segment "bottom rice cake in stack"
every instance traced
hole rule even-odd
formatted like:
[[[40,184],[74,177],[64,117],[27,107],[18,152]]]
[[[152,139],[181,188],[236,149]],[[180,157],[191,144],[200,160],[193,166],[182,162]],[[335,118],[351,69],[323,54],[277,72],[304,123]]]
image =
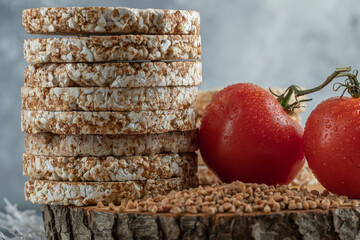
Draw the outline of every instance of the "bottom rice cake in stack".
[[[197,126],[200,127],[201,123],[201,119],[205,112],[205,108],[211,101],[214,95],[215,95],[222,89],[214,89],[206,91],[199,91],[195,104],[197,111]],[[199,179],[199,183],[203,185],[210,185],[221,182],[220,179],[211,172],[203,161],[199,152],[198,175]],[[303,168],[298,175],[293,181],[291,185],[297,186],[306,185],[315,185],[319,183],[312,173],[306,162]],[[300,113],[305,112],[305,107],[301,108],[296,108],[293,114],[290,115],[290,117],[299,123],[301,122]],[[271,89],[274,93],[279,95],[283,93],[286,89],[272,88]],[[292,98],[291,101],[295,101]],[[302,99],[301,97],[298,99]]]
[[[99,202],[106,204],[120,204],[123,200],[144,198],[197,186],[197,137],[195,109],[191,108],[197,96],[197,87],[201,82],[201,61],[185,62],[104,63],[87,64],[78,63],[31,65],[25,70],[25,85],[22,90],[22,128],[25,133],[25,152],[23,156],[23,171],[25,176],[32,179],[26,183],[25,192],[26,198],[34,203],[47,204],[76,205],[95,205]],[[92,74],[91,81],[85,76]]]

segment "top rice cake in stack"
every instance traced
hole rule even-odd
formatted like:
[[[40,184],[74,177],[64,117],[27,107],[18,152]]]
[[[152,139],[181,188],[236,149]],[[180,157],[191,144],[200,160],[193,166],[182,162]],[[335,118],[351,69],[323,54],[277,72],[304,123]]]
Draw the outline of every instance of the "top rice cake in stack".
[[[103,7],[72,7],[28,9],[23,11],[23,26],[28,34],[83,35],[79,37],[24,39],[24,57],[30,64],[25,70],[25,83],[22,89],[22,129],[25,133],[25,152],[23,156],[23,173],[32,179],[26,183],[25,192],[26,198],[34,203],[70,205],[95,205],[99,202],[119,204],[126,199],[138,199],[196,186],[198,182],[197,175],[197,136],[195,111],[192,107],[197,95],[197,86],[202,83],[201,42],[199,34],[200,15],[194,11],[139,9]]]

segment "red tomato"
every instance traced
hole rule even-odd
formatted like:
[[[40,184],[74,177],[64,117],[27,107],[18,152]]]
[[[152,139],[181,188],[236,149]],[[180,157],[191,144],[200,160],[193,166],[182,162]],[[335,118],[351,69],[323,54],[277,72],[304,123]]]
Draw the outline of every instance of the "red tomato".
[[[245,182],[265,183],[270,185],[290,183],[296,176],[304,164],[303,141],[303,128],[288,116],[276,99],[268,92],[254,84],[240,83],[226,88],[218,93],[207,107],[203,117],[199,133],[199,144],[202,157],[209,168],[223,181],[228,183],[237,180]]]
[[[352,198],[360,198],[360,117],[360,99],[356,99],[345,97],[338,97],[325,100],[316,107],[310,115],[306,123],[304,135],[304,150],[309,166],[321,184],[328,190],[334,193],[339,194],[346,195]]]

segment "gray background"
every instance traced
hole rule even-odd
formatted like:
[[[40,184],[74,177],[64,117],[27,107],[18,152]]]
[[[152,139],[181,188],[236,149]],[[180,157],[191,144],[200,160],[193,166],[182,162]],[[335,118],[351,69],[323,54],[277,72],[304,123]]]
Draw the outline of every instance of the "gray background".
[[[188,0],[168,1],[164,0],[144,1],[91,1],[79,0],[75,1],[35,0],[0,0],[0,116],[1,120],[0,131],[0,210],[4,204],[2,200],[5,196],[12,202],[18,203],[21,209],[35,206],[24,201],[23,186],[25,179],[22,175],[21,153],[23,152],[23,135],[20,131],[20,89],[23,83],[23,70],[26,65],[22,51],[22,40],[27,37],[21,25],[21,12],[23,8],[70,6],[123,6],[139,8],[161,8],[197,10],[201,12],[201,31],[203,47],[203,84],[200,89],[220,87],[239,82],[252,82],[265,87],[270,86],[286,87],[294,83],[309,88],[319,84],[338,66],[352,65],[356,69],[359,65],[360,26],[359,28],[360,1],[350,0],[314,0],[291,1],[269,0],[265,1],[255,0]],[[304,115],[304,119],[320,101],[335,94],[329,88],[317,95],[312,102],[308,104],[308,110]]]

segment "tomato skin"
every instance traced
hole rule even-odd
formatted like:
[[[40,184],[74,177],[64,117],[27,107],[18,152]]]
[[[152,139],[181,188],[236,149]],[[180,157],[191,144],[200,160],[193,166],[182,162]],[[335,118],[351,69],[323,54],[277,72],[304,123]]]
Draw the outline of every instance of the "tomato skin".
[[[240,83],[229,86],[215,95],[211,102],[206,108],[199,131],[199,145],[201,154],[205,163],[222,181],[228,183],[236,180],[247,182],[264,183],[270,185],[291,183],[303,166],[304,162],[303,141],[303,130],[301,126],[289,117],[275,98],[269,93],[260,87],[249,83]]]
[[[328,99],[320,103],[312,112],[307,120],[304,135],[304,150],[309,166],[321,184],[329,191],[337,194],[346,195],[352,198],[360,198],[360,117],[360,100],[346,97],[338,97]]]

